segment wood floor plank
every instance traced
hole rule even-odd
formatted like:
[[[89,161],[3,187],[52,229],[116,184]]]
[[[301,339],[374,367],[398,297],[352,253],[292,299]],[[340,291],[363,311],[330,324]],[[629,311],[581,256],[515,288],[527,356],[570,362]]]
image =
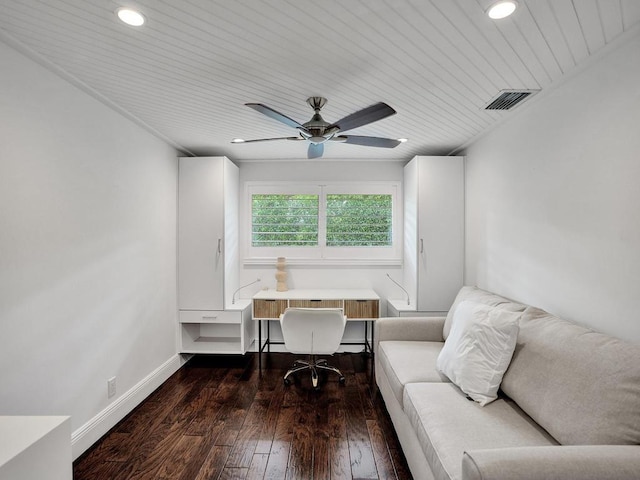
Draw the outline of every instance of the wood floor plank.
[[[219,477],[218,476],[219,480],[245,480],[248,473],[248,468],[225,468]]]
[[[162,465],[157,474],[157,478],[163,480],[175,480],[181,478],[188,466],[193,460],[192,452],[199,450],[204,438],[199,436],[182,435],[166,457]]]
[[[265,382],[261,387],[270,392],[271,399],[266,413],[262,421],[262,427],[256,447],[255,454],[270,453],[276,429],[277,421],[283,403],[284,395],[284,385],[282,379],[272,387]]]
[[[247,473],[246,480],[261,480],[263,479],[269,457],[269,453],[264,454],[254,454],[249,469]]]
[[[102,458],[105,462],[124,462],[128,461],[135,450],[127,447],[138,439],[130,433],[125,433],[114,431],[112,434],[104,438],[104,440],[97,445],[93,452],[94,456]]]
[[[120,475],[124,464],[117,462],[110,462],[107,461],[103,462],[98,462],[92,465],[90,469],[74,469],[73,476],[74,480],[89,480],[106,479],[127,478]]]
[[[374,458],[363,409],[360,395],[357,384],[349,386],[345,389],[345,406],[348,413],[346,417],[347,436],[348,440],[352,474],[354,478],[365,479],[377,479],[378,477]]]
[[[231,453],[227,463],[227,467],[245,468],[249,467],[253,458],[258,439],[262,426],[259,422],[247,421],[245,418],[245,423],[239,431]]]
[[[226,461],[231,450],[231,446],[213,446],[210,450],[194,480],[215,480],[219,478],[222,473]]]
[[[117,478],[128,479],[136,472],[140,470],[147,459],[157,447],[160,442],[166,437],[171,428],[171,425],[158,423],[149,429],[148,434],[141,436],[136,436],[127,440],[122,446],[123,449],[130,449],[131,453],[127,461],[123,463],[118,476],[108,477],[102,477],[96,474],[93,478],[97,479],[108,478]],[[80,468],[90,468],[91,462],[79,460],[74,464]],[[108,441],[110,435],[107,435],[102,441]],[[95,459],[92,450],[90,460]]]
[[[328,390],[330,401],[327,406],[327,431],[329,438],[330,479],[334,480],[342,480],[351,479],[351,461],[349,453],[349,448],[347,436],[346,417],[344,398],[344,393],[346,386]],[[345,369],[342,374],[346,374]]]
[[[322,376],[320,392],[312,388],[309,376],[300,374],[297,383],[284,387],[283,376],[295,356],[289,354],[265,353],[262,376],[258,373],[256,356],[195,356],[74,463],[74,480],[146,480],[157,479],[190,480],[229,479],[312,479],[350,480],[357,479],[411,480],[410,474],[391,421],[380,395],[373,394],[370,372],[371,358],[360,354],[338,354],[330,357],[329,362],[341,369],[347,385],[339,385],[337,375]]]
[[[389,450],[382,431],[377,421],[375,420],[367,420],[366,422],[370,438],[378,475],[382,478],[394,478],[396,475],[390,455]]]
[[[314,434],[313,455],[313,474],[312,478],[315,480],[331,480],[330,443],[330,438],[325,432]]]
[[[194,417],[186,429],[185,434],[190,435],[198,435],[202,436],[207,434],[216,423],[222,411],[224,403],[229,400],[220,397],[220,391],[214,388],[206,387],[201,390],[200,394],[195,401],[198,405],[194,412]]]
[[[250,403],[246,409],[246,414],[227,463],[227,467],[249,468],[254,455],[257,443],[263,428],[263,420],[267,412],[269,403],[268,399],[263,398],[263,394],[259,393],[259,384],[257,389],[253,389],[252,403]]]
[[[264,476],[265,480],[280,480],[284,478],[286,474],[291,448],[296,412],[298,407],[297,404],[287,405],[282,405],[278,418],[276,428],[267,466]]]
[[[298,419],[294,428],[289,461],[289,469],[295,471],[298,478],[311,478],[313,470],[314,439],[312,427],[309,423],[307,417],[304,420]],[[305,411],[305,417],[307,416]]]
[[[172,425],[165,423],[168,428],[166,435],[161,438],[150,452],[145,457],[140,459],[139,465],[128,478],[130,480],[144,480],[156,477],[167,457],[167,455],[177,443],[182,435],[180,424]]]
[[[330,437],[329,445],[331,480],[343,480],[352,479],[351,470],[351,461],[349,453],[349,446],[346,437]]]

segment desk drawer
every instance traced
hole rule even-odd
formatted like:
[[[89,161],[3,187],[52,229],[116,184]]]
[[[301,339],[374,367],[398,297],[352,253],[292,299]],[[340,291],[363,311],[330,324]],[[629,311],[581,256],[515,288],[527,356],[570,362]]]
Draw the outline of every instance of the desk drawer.
[[[287,307],[288,301],[286,300],[262,299],[255,299],[253,302],[253,318],[265,318],[278,319],[280,315],[284,312]]]
[[[379,318],[379,300],[345,300],[345,305],[344,307],[347,318]]]
[[[241,324],[242,312],[238,311],[217,311],[195,310],[180,310],[179,315],[180,323],[212,323],[235,324]]]
[[[306,300],[289,300],[290,307],[305,308],[343,308],[343,300],[331,300],[311,299]]]

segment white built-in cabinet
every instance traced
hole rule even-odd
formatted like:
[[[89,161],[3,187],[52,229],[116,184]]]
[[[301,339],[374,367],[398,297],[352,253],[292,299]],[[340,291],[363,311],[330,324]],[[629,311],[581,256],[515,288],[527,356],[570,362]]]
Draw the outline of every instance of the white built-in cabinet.
[[[0,416],[0,480],[27,480],[36,479],[59,480],[73,480],[72,466],[71,421],[69,416]]]
[[[251,316],[250,300],[233,301],[233,295],[238,286],[239,268],[238,230],[239,168],[225,157],[181,157],[179,162],[178,217],[178,297],[181,349],[181,353],[243,354],[249,349],[254,338],[254,328]]]
[[[457,293],[463,284],[464,238],[464,156],[417,156],[406,165],[404,171],[404,285],[410,294],[411,302],[410,309],[417,312],[431,313],[448,311]]]

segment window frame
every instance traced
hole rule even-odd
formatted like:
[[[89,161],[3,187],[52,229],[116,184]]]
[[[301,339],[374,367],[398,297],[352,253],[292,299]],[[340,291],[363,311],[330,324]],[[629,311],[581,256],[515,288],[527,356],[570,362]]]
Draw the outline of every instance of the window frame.
[[[334,264],[345,265],[402,265],[403,230],[402,207],[403,209],[401,181],[348,182],[344,181],[311,182],[271,181],[272,182],[247,181],[244,186],[244,213],[242,221],[243,265],[257,265],[272,264],[277,257],[286,257],[288,264],[309,265],[330,265]],[[310,247],[293,246],[289,247],[252,247],[252,198],[253,194],[290,194],[319,195],[318,230],[318,246]],[[392,245],[379,247],[326,247],[326,194],[369,194],[373,195],[388,194],[392,196]]]

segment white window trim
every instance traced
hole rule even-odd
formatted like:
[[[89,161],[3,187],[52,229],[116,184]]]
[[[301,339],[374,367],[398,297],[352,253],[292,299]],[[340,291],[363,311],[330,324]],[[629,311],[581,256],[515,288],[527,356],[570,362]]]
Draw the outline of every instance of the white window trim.
[[[289,265],[355,265],[366,266],[389,265],[402,265],[403,232],[402,189],[401,181],[346,182],[335,181],[319,182],[292,182],[288,181],[276,182],[247,181],[244,185],[243,216],[241,223],[241,241],[244,265],[272,265],[278,256],[285,256]],[[267,193],[296,194],[320,194],[319,216],[321,220],[319,226],[319,242],[323,242],[326,235],[325,226],[323,220],[325,216],[323,194],[329,193],[348,194],[391,194],[393,199],[392,247],[252,247],[251,242],[251,220],[252,194],[269,194]]]

